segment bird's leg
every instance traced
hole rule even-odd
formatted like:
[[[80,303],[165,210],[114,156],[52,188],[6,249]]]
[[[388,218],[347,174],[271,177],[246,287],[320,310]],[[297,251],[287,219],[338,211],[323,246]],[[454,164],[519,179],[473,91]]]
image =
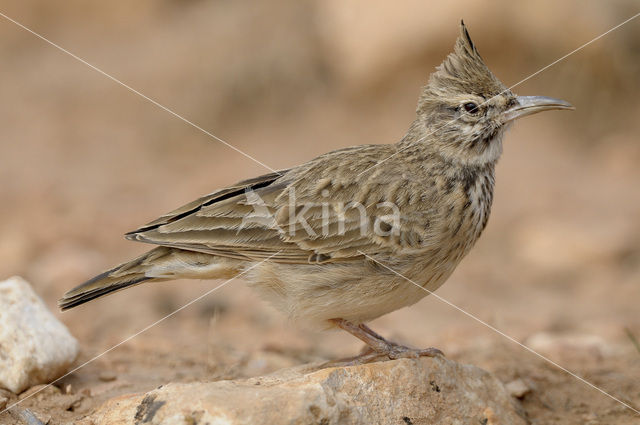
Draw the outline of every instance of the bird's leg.
[[[365,324],[361,324],[357,326],[368,334],[393,346],[398,346],[398,344],[391,341],[389,341],[373,330]]]
[[[342,329],[350,333],[367,344],[372,350],[378,353],[383,353],[387,352],[390,346],[389,342],[373,331],[364,325],[356,325],[344,319],[331,319],[330,321]]]
[[[342,329],[350,333],[364,342],[368,345],[369,349],[359,356],[349,359],[353,363],[364,363],[377,360],[381,357],[388,357],[389,359],[408,358],[417,358],[423,356],[433,357],[439,355],[444,355],[438,348],[414,349],[391,342],[387,340],[364,324],[356,325],[344,319],[332,319],[331,322]]]

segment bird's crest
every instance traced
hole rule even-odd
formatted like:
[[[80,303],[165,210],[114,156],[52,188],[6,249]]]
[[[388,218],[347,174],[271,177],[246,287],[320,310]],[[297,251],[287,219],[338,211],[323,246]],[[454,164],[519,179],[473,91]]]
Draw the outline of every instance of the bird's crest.
[[[427,101],[434,98],[456,94],[472,94],[482,96],[488,99],[507,89],[493,74],[484,63],[474,44],[464,23],[461,20],[460,33],[455,45],[454,52],[449,55],[430,77],[428,85],[424,89],[422,100]]]

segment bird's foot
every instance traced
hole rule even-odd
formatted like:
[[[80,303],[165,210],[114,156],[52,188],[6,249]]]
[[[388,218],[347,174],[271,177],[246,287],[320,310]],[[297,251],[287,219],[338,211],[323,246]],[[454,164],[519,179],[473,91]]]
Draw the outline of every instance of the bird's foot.
[[[392,342],[388,350],[389,351],[378,353],[382,355],[386,355],[390,359],[408,358],[431,357],[441,356],[444,357],[444,353],[440,350],[436,348],[432,347],[424,349],[416,349],[400,345],[393,343]]]
[[[367,344],[364,350],[357,356],[328,363],[327,365],[334,366],[356,365],[363,364],[390,359],[429,357],[444,356],[443,352],[436,348],[416,349],[404,346],[387,340],[375,332],[364,324],[356,325],[342,319],[333,319],[332,323],[356,336]]]
[[[368,347],[365,347],[362,352],[358,355],[350,357],[337,360],[330,361],[323,364],[322,367],[341,367],[362,365],[379,361],[383,361],[389,359],[386,356],[374,351]]]
[[[360,354],[356,356],[328,362],[322,365],[324,367],[339,367],[361,365],[375,362],[405,358],[435,357],[440,356],[444,357],[444,353],[437,348],[415,349],[391,342],[387,350],[377,351],[367,345]]]

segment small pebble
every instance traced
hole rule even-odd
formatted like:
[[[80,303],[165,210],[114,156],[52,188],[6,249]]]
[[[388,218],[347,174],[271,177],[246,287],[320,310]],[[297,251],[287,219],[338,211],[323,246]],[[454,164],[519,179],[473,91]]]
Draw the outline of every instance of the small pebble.
[[[39,385],[36,385],[31,387],[25,391],[18,395],[19,400],[22,400],[30,397],[35,394],[40,393],[51,388],[51,392],[57,390],[57,388],[49,385],[43,384]]]
[[[583,415],[584,423],[586,425],[596,425],[602,423],[598,420],[598,416],[595,413],[591,412],[592,413],[585,414]]]
[[[49,415],[31,411],[30,409],[19,408],[11,412],[14,417],[16,417],[27,425],[48,425],[51,420],[51,416]]]
[[[115,372],[111,371],[101,371],[98,377],[101,381],[105,382],[109,382],[113,381],[117,379],[117,376]]]
[[[8,403],[8,398],[0,395],[0,409],[4,409]]]
[[[506,384],[506,389],[510,395],[516,398],[522,398],[532,390],[522,379],[516,379]]]

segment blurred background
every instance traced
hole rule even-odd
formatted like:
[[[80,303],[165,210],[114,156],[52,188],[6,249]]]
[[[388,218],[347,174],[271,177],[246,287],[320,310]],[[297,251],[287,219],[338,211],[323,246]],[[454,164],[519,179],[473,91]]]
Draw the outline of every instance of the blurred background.
[[[532,3],[462,1],[436,4],[415,0],[391,2],[358,0],[274,1],[269,2],[184,0],[87,2],[78,0],[58,2],[4,0],[0,11],[276,170],[296,165],[326,151],[357,144],[398,142],[411,122],[420,88],[453,47],[462,17],[487,65],[509,87],[639,12],[638,1],[540,1]],[[640,101],[640,17],[512,89],[518,94],[551,96],[571,101],[577,111],[545,113],[518,122],[507,136],[504,155],[497,168],[497,184],[492,216],[481,241],[437,294],[638,407],[640,403],[640,354],[634,344],[640,336]],[[18,274],[27,278],[52,309],[63,292],[111,266],[145,251],[149,247],[123,240],[122,234],[208,192],[269,171],[8,21],[0,17],[0,179],[0,278]],[[108,396],[149,389],[165,382],[250,376],[309,361],[356,354],[361,344],[351,336],[337,333],[315,334],[297,328],[261,301],[239,281],[235,281],[71,376],[64,381],[92,394],[73,410],[54,414],[69,418],[89,411]],[[575,423],[609,419],[622,423],[633,420],[624,408],[435,298],[430,296],[416,305],[381,318],[372,324],[378,332],[414,346],[438,346],[453,359],[482,366],[506,381],[523,378],[532,391],[522,402],[531,420],[543,423]],[[217,282],[179,281],[138,287],[59,315],[81,342],[85,361],[213,287]],[[115,373],[117,380],[100,379],[104,370]]]

